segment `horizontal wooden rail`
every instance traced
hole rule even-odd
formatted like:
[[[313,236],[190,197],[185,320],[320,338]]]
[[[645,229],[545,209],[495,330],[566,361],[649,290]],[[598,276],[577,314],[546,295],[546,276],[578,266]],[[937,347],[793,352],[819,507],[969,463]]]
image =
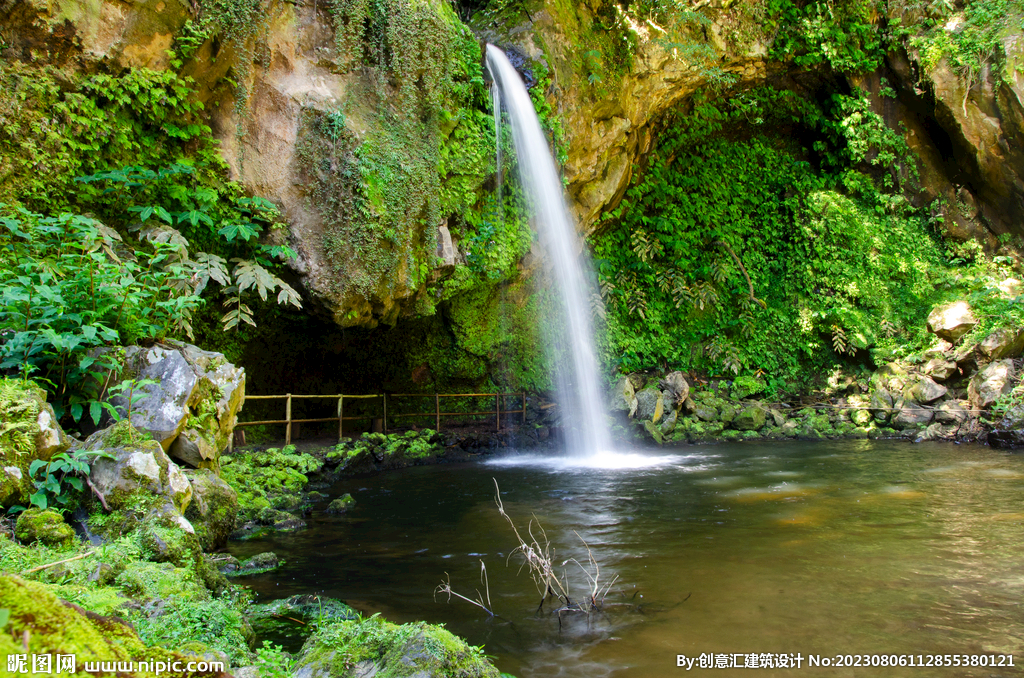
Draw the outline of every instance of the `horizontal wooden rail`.
[[[501,414],[521,414],[523,424],[526,419],[526,392],[497,393],[465,393],[449,394],[433,393],[378,394],[348,395],[343,394],[327,395],[285,394],[281,395],[256,395],[246,396],[245,400],[263,400],[282,399],[286,401],[284,419],[241,422],[236,423],[237,427],[284,424],[286,427],[285,444],[291,444],[292,432],[292,424],[311,423],[338,422],[338,439],[343,439],[343,425],[345,421],[382,419],[383,432],[387,433],[388,412],[388,398],[433,398],[435,407],[433,412],[416,413],[392,413],[391,418],[395,419],[419,417],[435,417],[436,430],[441,430],[441,417],[466,416],[487,416],[493,414],[496,420],[496,430],[501,431]],[[293,399],[337,399],[337,416],[329,417],[296,419],[292,417],[292,403]],[[440,398],[468,398],[495,397],[495,409],[486,411],[452,412],[442,412],[440,406]],[[344,399],[380,399],[383,404],[380,418],[373,415],[355,416],[344,416]],[[510,397],[521,398],[521,409],[511,410],[502,408],[503,401]],[[229,450],[233,449],[233,439],[229,439]]]

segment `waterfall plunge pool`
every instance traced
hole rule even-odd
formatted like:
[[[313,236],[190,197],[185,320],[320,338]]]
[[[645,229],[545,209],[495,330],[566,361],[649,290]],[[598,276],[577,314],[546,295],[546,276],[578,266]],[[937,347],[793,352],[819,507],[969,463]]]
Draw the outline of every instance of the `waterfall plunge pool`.
[[[309,592],[344,600],[364,614],[379,612],[394,623],[422,620],[440,624],[486,650],[500,669],[522,678],[550,676],[680,676],[676,655],[802,653],[803,669],[757,670],[756,675],[849,676],[1024,676],[1024,457],[979,447],[876,441],[742,443],[682,448],[664,453],[655,465],[619,464],[620,468],[596,468],[502,454],[490,462],[414,468],[339,482],[330,494],[350,492],[358,504],[342,517],[314,510],[307,529],[231,546],[238,558],[271,549],[288,561],[279,571],[241,580],[256,590],[261,602]],[[603,613],[559,620],[548,610],[537,616],[538,593],[513,550],[518,541],[494,502],[496,480],[506,512],[523,532],[533,515],[543,524],[559,564],[572,557],[587,565],[586,541],[600,566],[602,582],[617,576]],[[898,654],[1013,654],[1014,667],[888,668],[810,668],[807,655]],[[479,561],[485,562],[495,620],[468,603],[433,593],[448,573],[453,589],[473,599],[481,585]],[[582,571],[568,563],[573,595],[583,593]],[[714,675],[749,675],[750,669],[716,669]]]

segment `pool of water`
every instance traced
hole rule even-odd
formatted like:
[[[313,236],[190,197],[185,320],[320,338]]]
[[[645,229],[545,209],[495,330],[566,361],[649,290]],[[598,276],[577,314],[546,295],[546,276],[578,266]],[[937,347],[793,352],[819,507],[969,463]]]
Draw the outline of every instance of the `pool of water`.
[[[894,676],[1024,676],[1024,457],[978,447],[931,443],[845,441],[724,445],[681,448],[656,457],[582,466],[509,454],[487,463],[422,467],[338,483],[331,493],[351,492],[358,504],[344,517],[313,512],[307,530],[231,546],[238,557],[271,549],[289,561],[277,572],[244,580],[265,600],[312,592],[343,599],[364,613],[381,612],[388,620],[438,622],[492,654],[498,667],[521,678],[556,676],[680,676],[677,654],[802,654],[802,669],[716,669],[713,675]],[[559,567],[569,558],[589,566],[588,547],[600,569],[600,583],[614,582],[601,612],[590,615],[536,613],[539,596],[514,549],[519,542],[495,503],[495,481],[505,510],[523,534],[533,517],[543,526]],[[1013,655],[1013,668],[813,668],[808,655],[911,654]],[[471,598],[488,594],[481,582],[481,560],[486,568],[493,617],[468,603],[434,592],[449,576],[452,589]],[[572,597],[584,593],[588,582],[581,566],[567,562]]]

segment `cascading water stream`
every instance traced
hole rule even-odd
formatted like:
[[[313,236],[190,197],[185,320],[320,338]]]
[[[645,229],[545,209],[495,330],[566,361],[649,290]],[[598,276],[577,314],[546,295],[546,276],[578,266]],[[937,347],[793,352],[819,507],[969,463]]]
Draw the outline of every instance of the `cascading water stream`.
[[[591,289],[580,253],[582,247],[565,202],[562,184],[527,90],[520,77],[501,49],[488,44],[486,63],[507,110],[517,156],[520,179],[534,214],[538,230],[552,264],[565,318],[569,362],[559,366],[557,379],[560,402],[569,451],[573,454],[591,456],[610,451],[611,444],[605,409],[602,401],[590,313]]]

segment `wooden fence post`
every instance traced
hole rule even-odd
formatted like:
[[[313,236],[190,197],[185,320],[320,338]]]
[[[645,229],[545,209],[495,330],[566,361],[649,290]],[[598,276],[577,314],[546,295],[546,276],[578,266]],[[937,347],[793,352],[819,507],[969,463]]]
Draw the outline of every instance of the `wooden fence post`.
[[[288,393],[286,396],[286,445],[291,445],[292,425],[291,421],[292,417],[292,394]]]
[[[338,395],[338,443],[345,435],[345,395]]]
[[[436,429],[439,433],[440,429],[440,413],[439,398],[439,394],[435,393],[436,418]]]

